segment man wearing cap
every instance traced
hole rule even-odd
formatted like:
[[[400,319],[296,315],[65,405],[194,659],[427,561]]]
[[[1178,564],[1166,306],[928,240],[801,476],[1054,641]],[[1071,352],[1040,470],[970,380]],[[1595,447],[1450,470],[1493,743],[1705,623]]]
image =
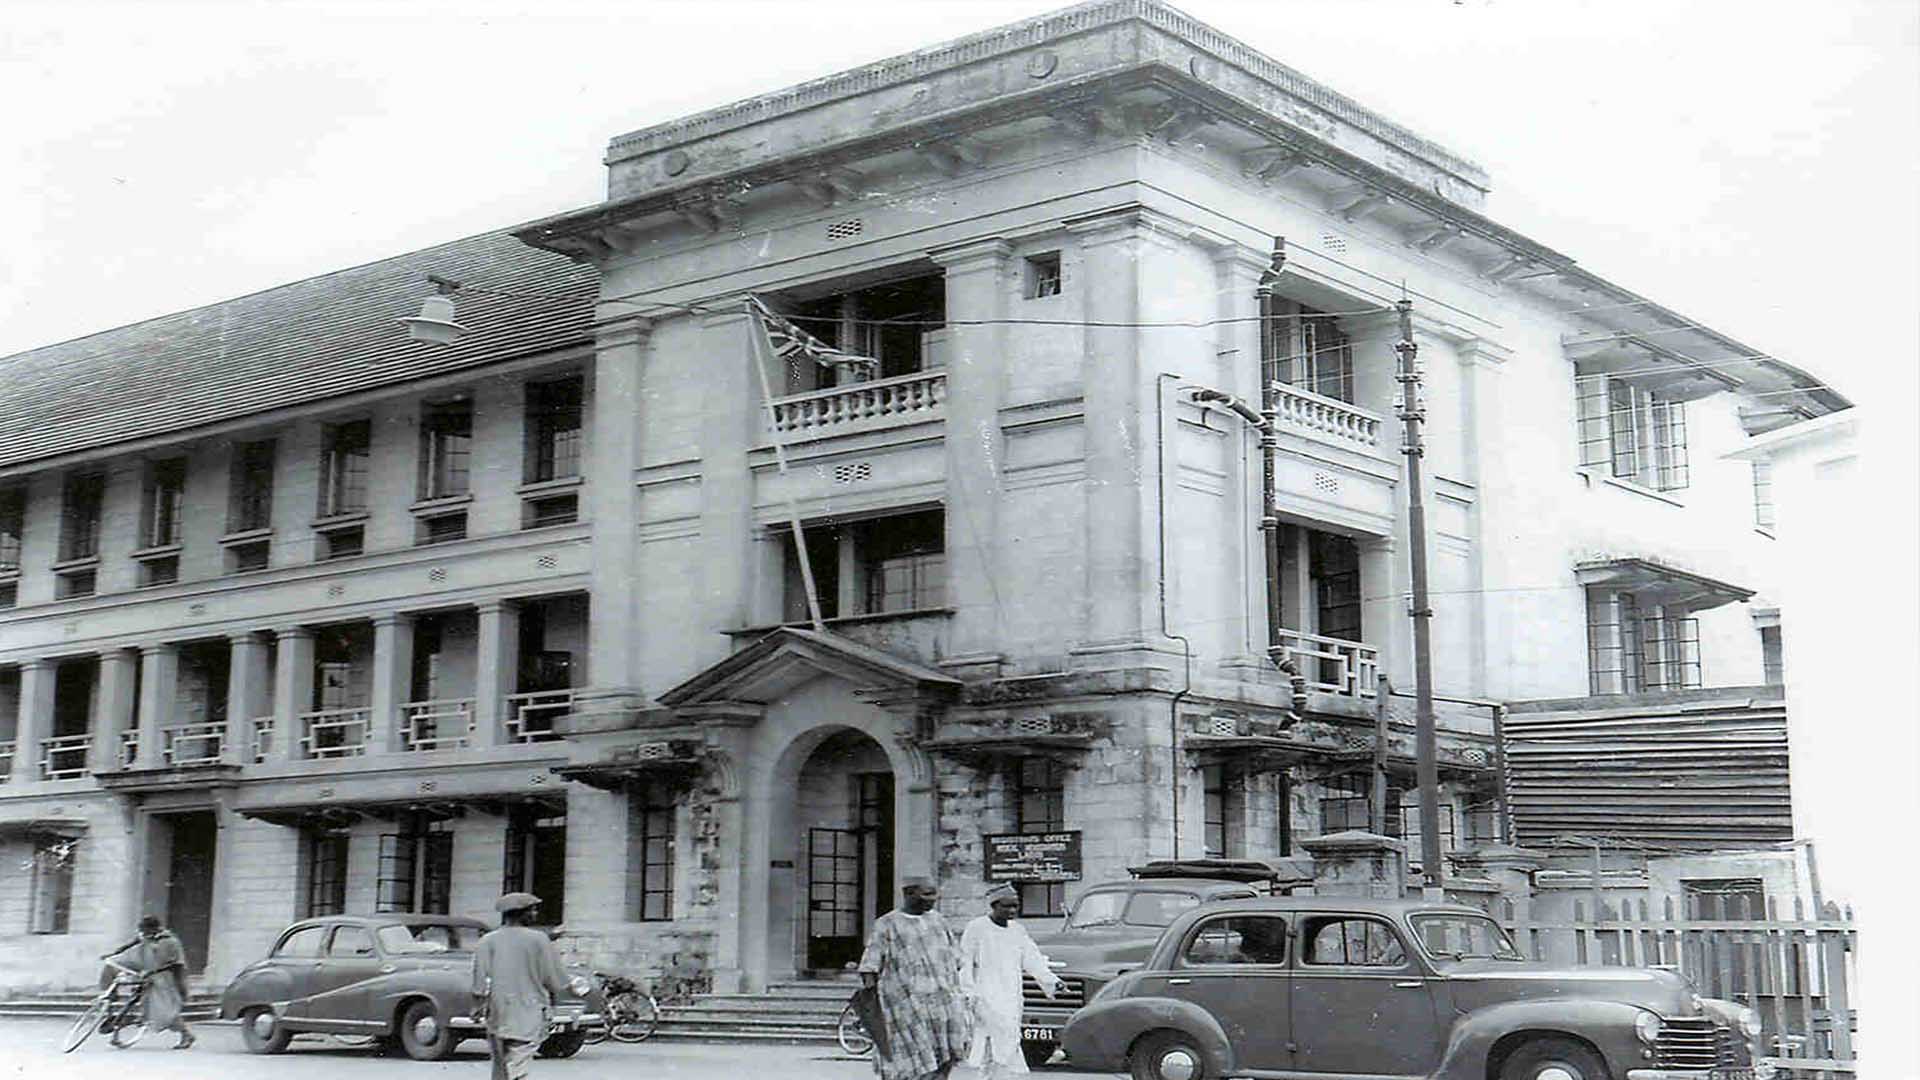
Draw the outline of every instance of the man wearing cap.
[[[551,1002],[568,988],[568,981],[549,935],[529,926],[541,900],[530,893],[518,892],[504,895],[495,903],[502,916],[502,925],[482,936],[473,959],[473,992],[478,1010],[484,1011],[494,1080],[522,1080],[528,1075],[534,1055],[546,1035]]]
[[[1029,1072],[1019,1039],[1023,1001],[1021,973],[1032,977],[1049,999],[1054,996],[1060,981],[1025,928],[1013,919],[1020,902],[1016,887],[1002,882],[986,890],[989,913],[975,918],[967,924],[961,940],[962,971],[973,997],[974,1032],[966,1063],[988,1078]]]
[[[150,914],[141,918],[138,925],[138,936],[128,944],[101,956],[104,961],[125,957],[130,965],[147,976],[145,999],[146,1019],[151,1028],[176,1031],[180,1038],[173,1049],[187,1049],[193,1045],[195,1038],[184,1019],[183,1011],[188,992],[184,949],[178,938],[165,928],[158,917]]]
[[[956,942],[941,913],[934,910],[939,888],[928,878],[909,878],[903,885],[903,906],[876,919],[859,967],[864,987],[876,991],[884,1033],[876,1033],[874,1063],[880,1080],[943,1080],[968,1049],[970,1018]]]

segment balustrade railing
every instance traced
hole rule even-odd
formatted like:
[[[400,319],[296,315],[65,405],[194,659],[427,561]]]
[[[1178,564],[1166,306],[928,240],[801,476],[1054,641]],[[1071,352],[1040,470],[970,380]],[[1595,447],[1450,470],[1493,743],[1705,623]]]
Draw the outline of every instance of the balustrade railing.
[[[1280,645],[1291,653],[1297,669],[1306,680],[1309,689],[1331,694],[1356,697],[1375,697],[1379,663],[1379,649],[1364,643],[1282,629],[1279,633]]]
[[[468,745],[474,725],[474,699],[446,699],[404,703],[402,707],[402,737],[404,749],[410,751],[427,751],[459,748]]]
[[[0,779],[11,779],[12,771],[12,764],[15,754],[15,742],[9,741],[0,742]]]
[[[265,761],[272,750],[273,729],[275,725],[273,716],[256,717],[250,721],[251,731],[251,761],[257,764]]]
[[[371,737],[371,709],[364,707],[313,711],[301,715],[301,744],[307,758],[337,758],[362,755],[367,752]]]
[[[132,768],[137,761],[139,740],[137,730],[130,728],[124,730],[120,733],[119,766],[124,769]]]
[[[1347,403],[1284,383],[1274,383],[1277,393],[1277,423],[1280,428],[1316,433],[1370,448],[1377,447],[1383,418]]]
[[[163,729],[163,755],[168,765],[177,766],[216,763],[220,760],[224,742],[224,722],[209,722],[200,724],[178,725]]]
[[[899,417],[936,418],[946,390],[946,371],[936,370],[853,384],[778,398],[773,401],[774,428],[783,435],[798,436],[826,433],[835,428],[852,426],[862,421]]]
[[[58,736],[47,739],[42,746],[41,773],[43,779],[54,780],[75,778],[87,775],[89,769],[87,760],[92,738],[90,734],[83,733],[74,735]]]
[[[505,725],[508,743],[526,743],[548,741],[560,738],[553,725],[556,718],[571,712],[575,701],[575,690],[566,690],[516,693],[506,697],[507,713]]]

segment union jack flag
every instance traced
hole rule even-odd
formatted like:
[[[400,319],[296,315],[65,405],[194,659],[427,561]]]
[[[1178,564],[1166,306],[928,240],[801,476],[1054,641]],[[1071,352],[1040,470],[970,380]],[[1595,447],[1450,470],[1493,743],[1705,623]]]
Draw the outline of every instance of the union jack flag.
[[[826,344],[771,310],[758,297],[749,295],[747,299],[748,308],[755,315],[776,359],[790,363],[800,357],[805,357],[824,367],[847,367],[863,378],[871,378],[879,370],[879,361],[874,358],[845,352]]]

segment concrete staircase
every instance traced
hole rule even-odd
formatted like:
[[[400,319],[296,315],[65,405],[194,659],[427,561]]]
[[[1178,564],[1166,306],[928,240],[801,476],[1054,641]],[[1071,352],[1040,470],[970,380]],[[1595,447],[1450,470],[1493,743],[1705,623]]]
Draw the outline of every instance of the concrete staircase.
[[[0,1001],[0,1020],[15,1019],[71,1019],[79,1016],[96,995],[97,991],[45,991],[25,993]],[[220,997],[219,992],[196,989],[190,994],[184,1010],[185,1017],[190,1021],[212,1020],[218,1016]]]
[[[773,983],[761,994],[704,994],[685,1004],[665,1008],[655,1038],[695,1041],[733,1042],[834,1043],[838,1018],[859,983],[853,979],[820,979]]]

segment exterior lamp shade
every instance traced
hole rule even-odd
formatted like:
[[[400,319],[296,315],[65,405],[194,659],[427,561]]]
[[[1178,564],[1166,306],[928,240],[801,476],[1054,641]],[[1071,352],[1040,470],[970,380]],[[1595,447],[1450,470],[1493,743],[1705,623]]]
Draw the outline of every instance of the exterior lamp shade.
[[[423,301],[418,316],[397,320],[407,327],[410,340],[453,345],[469,328],[454,321],[455,305],[453,300],[446,296],[430,296]]]

